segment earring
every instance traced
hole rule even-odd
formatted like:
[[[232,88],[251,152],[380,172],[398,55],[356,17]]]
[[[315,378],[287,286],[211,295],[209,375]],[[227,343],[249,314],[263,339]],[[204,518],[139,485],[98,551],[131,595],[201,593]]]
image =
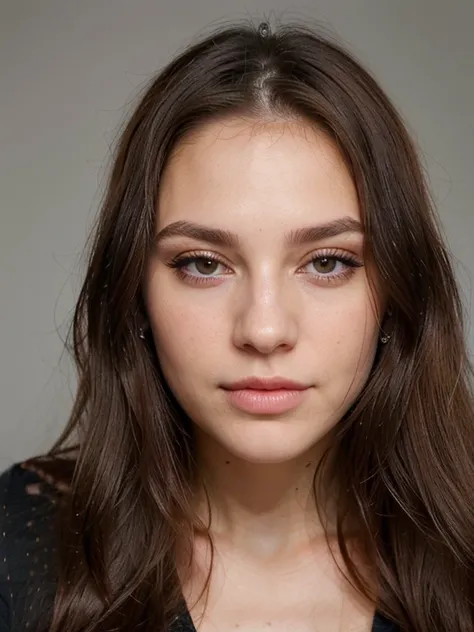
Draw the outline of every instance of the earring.
[[[261,22],[258,28],[258,31],[261,37],[265,38],[271,35],[271,30],[269,24],[265,22]]]
[[[385,344],[390,340],[391,336],[391,335],[384,332],[383,332],[380,338],[380,343]],[[393,312],[391,306],[388,306],[386,314],[388,319],[392,316]]]
[[[382,344],[386,344],[391,337],[391,335],[390,334],[386,334],[385,333],[380,337],[380,341]]]
[[[141,328],[140,326],[139,331],[139,336],[141,339],[145,339],[145,332],[142,326]]]

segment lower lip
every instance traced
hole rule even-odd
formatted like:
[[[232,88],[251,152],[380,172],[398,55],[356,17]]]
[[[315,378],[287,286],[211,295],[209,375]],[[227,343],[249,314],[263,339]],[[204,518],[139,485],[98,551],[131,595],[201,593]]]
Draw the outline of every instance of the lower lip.
[[[227,397],[234,406],[243,411],[256,414],[279,414],[284,413],[296,408],[303,400],[308,389],[300,390],[289,390],[285,389],[269,390],[241,389],[243,390],[225,390]]]

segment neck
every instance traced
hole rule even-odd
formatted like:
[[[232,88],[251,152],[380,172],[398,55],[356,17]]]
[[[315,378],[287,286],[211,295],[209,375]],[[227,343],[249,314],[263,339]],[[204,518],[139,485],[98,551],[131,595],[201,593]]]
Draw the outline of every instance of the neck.
[[[322,508],[323,504],[330,505],[330,498],[316,500],[313,483],[316,468],[327,445],[315,445],[308,451],[289,461],[274,463],[253,463],[230,454],[207,434],[196,432],[196,443],[199,467],[202,474],[203,485],[196,495],[197,512],[206,525],[210,523],[210,531],[212,536],[243,555],[247,553],[254,559],[273,559],[291,555],[305,548],[316,539],[320,539],[324,532],[333,530],[334,526]],[[317,506],[321,507],[323,523],[318,513]],[[209,518],[209,506],[211,511],[211,522]],[[207,505],[206,491],[209,501]]]

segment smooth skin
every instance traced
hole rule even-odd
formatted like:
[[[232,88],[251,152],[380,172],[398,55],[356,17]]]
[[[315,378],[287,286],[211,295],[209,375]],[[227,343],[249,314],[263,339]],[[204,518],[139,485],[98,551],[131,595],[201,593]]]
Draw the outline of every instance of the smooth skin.
[[[336,632],[370,631],[374,608],[358,597],[338,573],[327,548],[311,491],[314,469],[338,422],[360,393],[370,373],[378,343],[381,299],[373,294],[368,281],[368,263],[364,261],[360,211],[354,183],[334,141],[302,120],[259,122],[239,117],[210,122],[179,144],[168,163],[161,182],[157,213],[156,242],[143,284],[148,319],[165,379],[195,427],[197,456],[206,480],[212,508],[212,534],[216,549],[209,602],[201,622],[202,604],[192,607],[208,571],[209,553],[205,538],[195,538],[196,562],[193,578],[182,587],[196,625],[202,632],[259,632],[270,628],[277,632]],[[291,378],[309,386],[301,405],[281,415],[260,415],[243,412],[230,403],[221,385],[250,376]],[[337,235],[321,237],[321,230],[303,230],[340,221],[347,230]],[[330,486],[327,487],[327,529],[333,534]],[[207,517],[203,495],[197,489],[195,510]],[[225,243],[206,233],[202,228],[225,231]]]

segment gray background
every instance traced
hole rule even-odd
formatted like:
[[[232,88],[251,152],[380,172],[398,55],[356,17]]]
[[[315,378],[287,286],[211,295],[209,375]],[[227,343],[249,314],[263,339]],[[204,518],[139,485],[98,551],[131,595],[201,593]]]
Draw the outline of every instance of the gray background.
[[[400,109],[419,146],[459,276],[468,316],[471,312],[471,280],[474,270],[473,234],[474,164],[474,0],[312,0],[311,4],[287,1],[197,0],[0,0],[0,403],[0,470],[16,460],[46,449],[66,421],[75,385],[74,370],[61,347],[81,278],[80,254],[103,191],[104,178],[110,157],[110,145],[135,101],[138,89],[181,48],[223,21],[245,17],[308,21],[310,25],[318,23],[336,35],[372,70]],[[474,350],[474,334],[469,331],[469,346]]]

